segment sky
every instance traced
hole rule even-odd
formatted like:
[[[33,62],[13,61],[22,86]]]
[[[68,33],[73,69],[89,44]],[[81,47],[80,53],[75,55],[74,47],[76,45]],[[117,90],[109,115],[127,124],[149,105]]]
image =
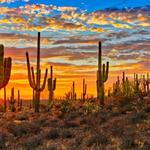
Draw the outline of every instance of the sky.
[[[37,36],[37,32],[41,32],[41,68],[43,75],[46,68],[50,68],[50,65],[53,65],[54,71],[54,75],[57,79],[57,87],[55,91],[55,97],[60,98],[71,89],[72,81],[75,81],[77,94],[80,98],[82,90],[82,81],[84,77],[88,86],[87,91],[89,95],[96,95],[96,79],[97,63],[98,41],[102,41],[103,57],[103,62],[110,61],[109,78],[106,84],[106,89],[111,87],[117,76],[121,76],[124,70],[131,80],[134,72],[141,74],[145,74],[150,71],[150,54],[149,50],[150,44],[150,0],[71,0],[4,0],[0,0],[0,44],[5,45],[5,57],[12,57],[13,62],[11,78],[7,87],[7,91],[9,96],[11,87],[15,87],[16,91],[20,88],[22,98],[29,99],[32,97],[32,90],[29,85],[27,77],[27,72],[25,52],[29,52],[31,64],[35,67],[36,58]],[[47,85],[45,89],[41,94],[41,97],[45,99],[48,95]],[[3,94],[3,90],[1,90],[1,95]]]

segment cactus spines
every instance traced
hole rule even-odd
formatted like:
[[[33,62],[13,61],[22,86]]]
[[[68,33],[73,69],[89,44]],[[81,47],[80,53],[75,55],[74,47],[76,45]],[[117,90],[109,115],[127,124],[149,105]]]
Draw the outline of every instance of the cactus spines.
[[[20,97],[20,90],[18,90],[18,98],[17,103],[19,112],[21,109],[22,111],[22,99]]]
[[[48,87],[49,95],[49,99],[48,104],[51,104],[52,100],[53,102],[54,92],[56,88],[56,79],[57,78],[53,79],[53,68],[54,67],[50,66],[50,78],[48,78]]]
[[[87,90],[87,84],[85,83],[85,79],[83,79],[83,86],[82,97],[84,102],[85,100],[85,98]]]
[[[0,89],[5,87],[8,83],[10,78],[11,72],[11,67],[12,61],[11,57],[5,58],[4,57],[4,46],[2,45],[0,45]]]
[[[11,93],[10,100],[8,100],[9,104],[9,105],[11,112],[15,112],[16,109],[15,106],[16,101],[14,97],[14,88],[15,87],[11,88]]]
[[[99,100],[100,104],[100,105],[104,105],[104,94],[105,96],[104,91],[104,84],[107,80],[108,79],[109,67],[109,62],[107,62],[105,66],[105,64],[102,65],[102,53],[101,42],[99,42],[99,46],[98,59],[98,64],[97,79],[97,99]]]
[[[35,97],[34,102],[35,100],[34,108],[35,106],[35,112],[39,112],[40,100],[40,92],[44,90],[46,84],[48,69],[46,69],[44,79],[42,86],[40,82],[41,78],[40,63],[40,32],[38,32],[38,36],[37,49],[37,57],[36,72],[36,80],[35,78],[34,71],[33,67],[30,67],[30,64],[28,52],[26,52],[27,65],[28,71],[28,77],[29,83],[32,89],[34,89],[35,93]]]

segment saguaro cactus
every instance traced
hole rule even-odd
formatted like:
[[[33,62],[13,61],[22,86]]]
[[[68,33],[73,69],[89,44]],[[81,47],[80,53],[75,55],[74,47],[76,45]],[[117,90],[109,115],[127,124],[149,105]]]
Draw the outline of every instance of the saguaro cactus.
[[[83,84],[82,97],[84,102],[85,100],[85,99],[87,88],[87,84],[85,83],[85,79],[83,79]]]
[[[71,98],[72,100],[76,100],[75,85],[75,82],[73,80],[71,91]]]
[[[44,79],[42,86],[41,85],[40,80],[41,82],[41,77],[40,62],[40,32],[38,32],[38,36],[37,49],[37,57],[36,72],[36,78],[35,80],[34,69],[33,67],[30,67],[30,64],[28,52],[26,52],[27,65],[28,71],[28,77],[29,83],[32,89],[34,89],[35,93],[34,102],[35,102],[34,106],[35,108],[35,112],[39,112],[40,98],[40,92],[44,90],[46,83],[47,76],[48,70],[49,69],[46,69]]]
[[[105,96],[104,91],[104,84],[107,80],[108,79],[109,67],[109,62],[107,62],[105,66],[105,64],[102,65],[102,53],[101,42],[99,42],[99,46],[98,59],[98,64],[97,79],[97,99],[99,100],[100,104],[100,105],[104,105],[104,94]]]
[[[150,80],[149,73],[147,73],[146,85],[147,89],[147,94],[150,94],[150,87],[149,89]]]
[[[54,92],[56,88],[56,77],[53,81],[53,68],[54,67],[50,66],[50,78],[48,78],[48,87],[49,95],[49,99],[48,104],[51,104],[52,100],[53,102]]]
[[[4,46],[2,45],[0,45],[0,89],[5,88],[8,83],[10,78],[11,72],[11,67],[12,61],[11,57],[5,58],[4,57]]]
[[[137,96],[139,95],[139,88],[140,82],[139,84],[138,74],[135,74],[134,72],[134,95]]]
[[[4,111],[5,113],[7,109],[7,105],[6,94],[6,87],[4,87]]]
[[[18,98],[17,103],[19,112],[21,109],[22,111],[22,99],[20,97],[20,90],[18,90]]]
[[[9,104],[9,109],[10,107],[11,112],[15,112],[16,109],[15,106],[16,101],[14,97],[14,86],[11,90],[11,93],[10,100],[8,100]]]

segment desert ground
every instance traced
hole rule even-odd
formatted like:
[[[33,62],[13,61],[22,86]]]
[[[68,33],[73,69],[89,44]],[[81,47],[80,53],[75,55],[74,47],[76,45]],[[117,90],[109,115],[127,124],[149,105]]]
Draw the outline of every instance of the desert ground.
[[[28,107],[24,107],[22,111],[18,112],[11,112],[7,111],[6,113],[0,112],[0,149],[7,150],[149,150],[150,148],[150,97],[146,96],[143,100],[137,99],[121,98],[108,103],[103,107],[99,107],[94,100],[83,102],[78,100],[73,102],[69,101],[62,101],[56,102],[50,107],[44,104],[41,105],[40,113],[34,113],[33,109]]]

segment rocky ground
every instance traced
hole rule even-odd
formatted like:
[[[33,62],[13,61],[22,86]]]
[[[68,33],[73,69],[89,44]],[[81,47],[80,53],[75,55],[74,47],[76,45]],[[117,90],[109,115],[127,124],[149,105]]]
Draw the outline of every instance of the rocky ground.
[[[36,114],[32,110],[24,109],[24,111],[16,113],[9,112],[0,114],[0,149],[9,150],[150,150],[150,98],[146,98],[146,99],[142,101],[132,100],[127,99],[119,100],[114,103],[108,104],[103,108],[99,108],[93,102],[86,103],[82,106],[76,103],[72,104],[68,102],[62,102],[50,111],[43,108],[42,113]]]

